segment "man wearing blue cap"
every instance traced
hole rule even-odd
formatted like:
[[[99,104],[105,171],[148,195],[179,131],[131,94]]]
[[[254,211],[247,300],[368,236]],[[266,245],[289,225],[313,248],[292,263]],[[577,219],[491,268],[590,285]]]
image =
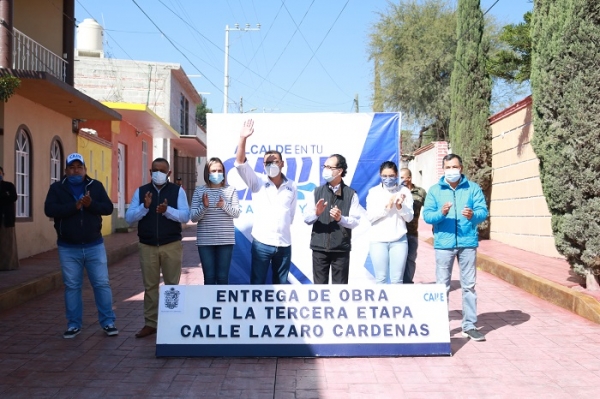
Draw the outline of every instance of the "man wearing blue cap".
[[[67,330],[63,333],[63,338],[73,338],[81,332],[83,307],[82,294],[83,273],[85,268],[93,290],[100,324],[107,336],[114,336],[119,333],[115,325],[115,315],[112,308],[112,293],[109,281],[106,252],[101,231],[102,225],[102,215],[112,215],[113,205],[101,182],[88,177],[83,156],[77,153],[72,153],[67,158],[64,178],[50,186],[45,203],[45,214],[54,219],[54,226],[58,236],[57,243],[65,291],[66,316],[68,321]]]

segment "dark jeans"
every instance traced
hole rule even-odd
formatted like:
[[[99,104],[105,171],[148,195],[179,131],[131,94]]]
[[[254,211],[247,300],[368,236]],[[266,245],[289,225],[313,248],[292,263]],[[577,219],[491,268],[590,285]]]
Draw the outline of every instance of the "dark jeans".
[[[216,245],[198,246],[198,250],[203,271],[204,277],[204,285],[213,285],[215,284],[224,285],[228,284],[228,280],[233,248],[233,244],[229,245]]]
[[[266,284],[268,270],[270,265],[272,269],[272,279],[273,284],[286,284],[288,281],[288,275],[291,263],[291,246],[283,247],[277,247],[264,244],[257,241],[253,240],[251,248],[252,263],[251,268],[251,284]]]
[[[328,284],[329,280],[329,274],[331,268],[332,284],[348,284],[349,268],[350,252],[331,252],[317,251],[313,250],[312,256],[313,262],[313,284]]]
[[[414,283],[413,279],[416,271],[416,265],[417,251],[419,243],[418,236],[411,235],[407,235],[408,243],[408,251],[406,265],[403,278],[403,284],[412,284]]]

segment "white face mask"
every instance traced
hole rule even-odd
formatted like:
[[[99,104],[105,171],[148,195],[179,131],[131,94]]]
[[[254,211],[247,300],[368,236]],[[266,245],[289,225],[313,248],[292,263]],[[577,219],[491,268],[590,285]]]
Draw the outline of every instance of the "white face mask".
[[[322,178],[327,182],[331,182],[335,177],[333,174],[333,170],[329,169],[323,169],[322,174]]]
[[[166,183],[167,179],[167,174],[164,173],[159,171],[154,171],[156,172],[152,172],[152,180],[155,185],[162,185]]]
[[[272,178],[274,178],[279,175],[280,171],[279,166],[278,166],[274,164],[270,164],[265,167],[265,171],[268,176]]]
[[[445,169],[444,172],[446,181],[450,183],[454,183],[460,180],[461,177],[461,173],[460,169]]]

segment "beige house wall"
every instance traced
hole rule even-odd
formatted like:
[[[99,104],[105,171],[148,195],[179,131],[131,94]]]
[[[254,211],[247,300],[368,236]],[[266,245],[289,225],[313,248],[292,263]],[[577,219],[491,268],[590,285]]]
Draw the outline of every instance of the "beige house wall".
[[[14,19],[13,23],[14,27],[48,49],[58,56],[62,57],[63,49],[63,12],[62,14],[63,1],[54,0],[50,1],[46,0],[14,0]]]
[[[551,218],[543,192],[539,175],[539,161],[530,145],[534,135],[531,111],[531,96],[510,108],[490,118],[492,133],[492,158],[493,178],[490,208],[491,226],[490,238],[524,250],[552,257],[562,257],[555,248],[551,225]]]
[[[72,132],[72,120],[68,117],[50,110],[19,95],[14,95],[4,106],[4,132],[2,149],[5,174],[7,180],[15,183],[15,142],[18,129],[23,126],[30,132],[31,186],[30,190],[31,206],[30,218],[17,218],[16,225],[19,258],[25,258],[52,249],[56,247],[56,234],[53,227],[53,221],[44,215],[44,204],[50,183],[50,157],[51,145],[53,138],[57,137],[62,145],[64,156],[77,150],[77,135]]]

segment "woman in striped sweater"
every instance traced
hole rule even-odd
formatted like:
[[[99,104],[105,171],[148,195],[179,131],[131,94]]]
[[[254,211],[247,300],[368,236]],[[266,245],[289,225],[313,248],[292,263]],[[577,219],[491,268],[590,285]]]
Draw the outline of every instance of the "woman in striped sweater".
[[[227,185],[226,180],[226,172],[222,161],[218,158],[211,158],[205,166],[204,173],[205,186],[196,187],[193,195],[191,210],[191,222],[197,222],[197,244],[204,275],[204,284],[228,284],[229,272],[235,238],[233,219],[238,217],[240,213],[238,194],[234,187]]]

